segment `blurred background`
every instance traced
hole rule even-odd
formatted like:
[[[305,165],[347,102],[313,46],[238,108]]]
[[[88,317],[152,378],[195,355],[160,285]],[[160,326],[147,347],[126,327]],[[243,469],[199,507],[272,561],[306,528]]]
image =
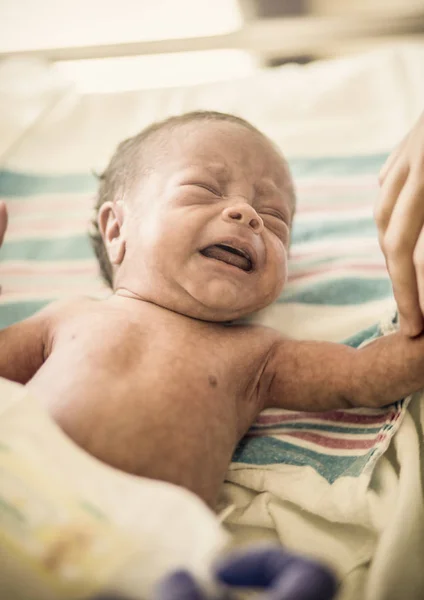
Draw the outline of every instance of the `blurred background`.
[[[21,57],[52,61],[56,70],[67,79],[72,81],[81,93],[114,92],[135,89],[188,85],[245,76],[262,67],[294,62],[304,64],[320,58],[334,57],[375,48],[399,41],[424,40],[424,0],[71,0],[0,0],[0,58]]]

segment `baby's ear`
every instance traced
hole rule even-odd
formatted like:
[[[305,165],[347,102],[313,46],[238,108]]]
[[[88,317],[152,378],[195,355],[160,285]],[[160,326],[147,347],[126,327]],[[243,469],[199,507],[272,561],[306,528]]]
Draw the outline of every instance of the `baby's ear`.
[[[97,220],[100,232],[102,236],[110,262],[115,265],[120,265],[125,255],[126,245],[122,230],[123,220],[123,206],[121,202],[114,203],[109,201],[100,206]]]

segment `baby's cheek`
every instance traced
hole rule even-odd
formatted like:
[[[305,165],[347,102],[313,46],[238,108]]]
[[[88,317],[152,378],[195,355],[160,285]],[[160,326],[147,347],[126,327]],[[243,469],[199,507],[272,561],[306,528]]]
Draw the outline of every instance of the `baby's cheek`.
[[[275,266],[274,277],[274,281],[275,297],[278,297],[283,290],[287,282],[288,276],[287,254],[286,256],[285,252],[276,263]]]

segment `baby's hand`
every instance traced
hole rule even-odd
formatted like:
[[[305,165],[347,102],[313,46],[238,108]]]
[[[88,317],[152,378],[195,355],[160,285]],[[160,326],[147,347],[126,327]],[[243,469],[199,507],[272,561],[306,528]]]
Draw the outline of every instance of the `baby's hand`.
[[[4,201],[0,201],[0,247],[1,247],[7,227],[8,221],[8,217],[6,204]],[[2,289],[0,284],[0,294]]]
[[[424,173],[424,112],[417,123],[390,156],[380,172],[379,179],[381,188],[379,200],[376,204],[374,213],[379,233],[379,242],[386,259],[387,266],[392,282],[394,294],[399,309],[400,327],[405,333],[413,338],[424,330]]]
[[[8,222],[8,217],[6,204],[4,201],[0,201],[0,246],[2,245]]]

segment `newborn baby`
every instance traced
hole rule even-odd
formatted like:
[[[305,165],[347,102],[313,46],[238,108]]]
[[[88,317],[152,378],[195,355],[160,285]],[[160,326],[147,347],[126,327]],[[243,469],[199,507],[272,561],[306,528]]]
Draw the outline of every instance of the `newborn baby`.
[[[240,319],[271,304],[280,295],[287,278],[287,260],[295,200],[293,186],[287,163],[270,140],[243,119],[219,113],[201,112],[175,117],[154,125],[119,146],[102,178],[97,207],[97,234],[94,238],[103,273],[114,291],[106,300],[84,298],[53,303],[32,317],[0,332],[0,375],[28,386],[67,435],[86,451],[109,465],[136,475],[167,481],[189,489],[213,507],[236,445],[262,410],[269,407],[314,411],[363,406],[380,407],[424,387],[424,340],[395,333],[358,350],[339,344],[290,340],[268,327],[240,323]]]

